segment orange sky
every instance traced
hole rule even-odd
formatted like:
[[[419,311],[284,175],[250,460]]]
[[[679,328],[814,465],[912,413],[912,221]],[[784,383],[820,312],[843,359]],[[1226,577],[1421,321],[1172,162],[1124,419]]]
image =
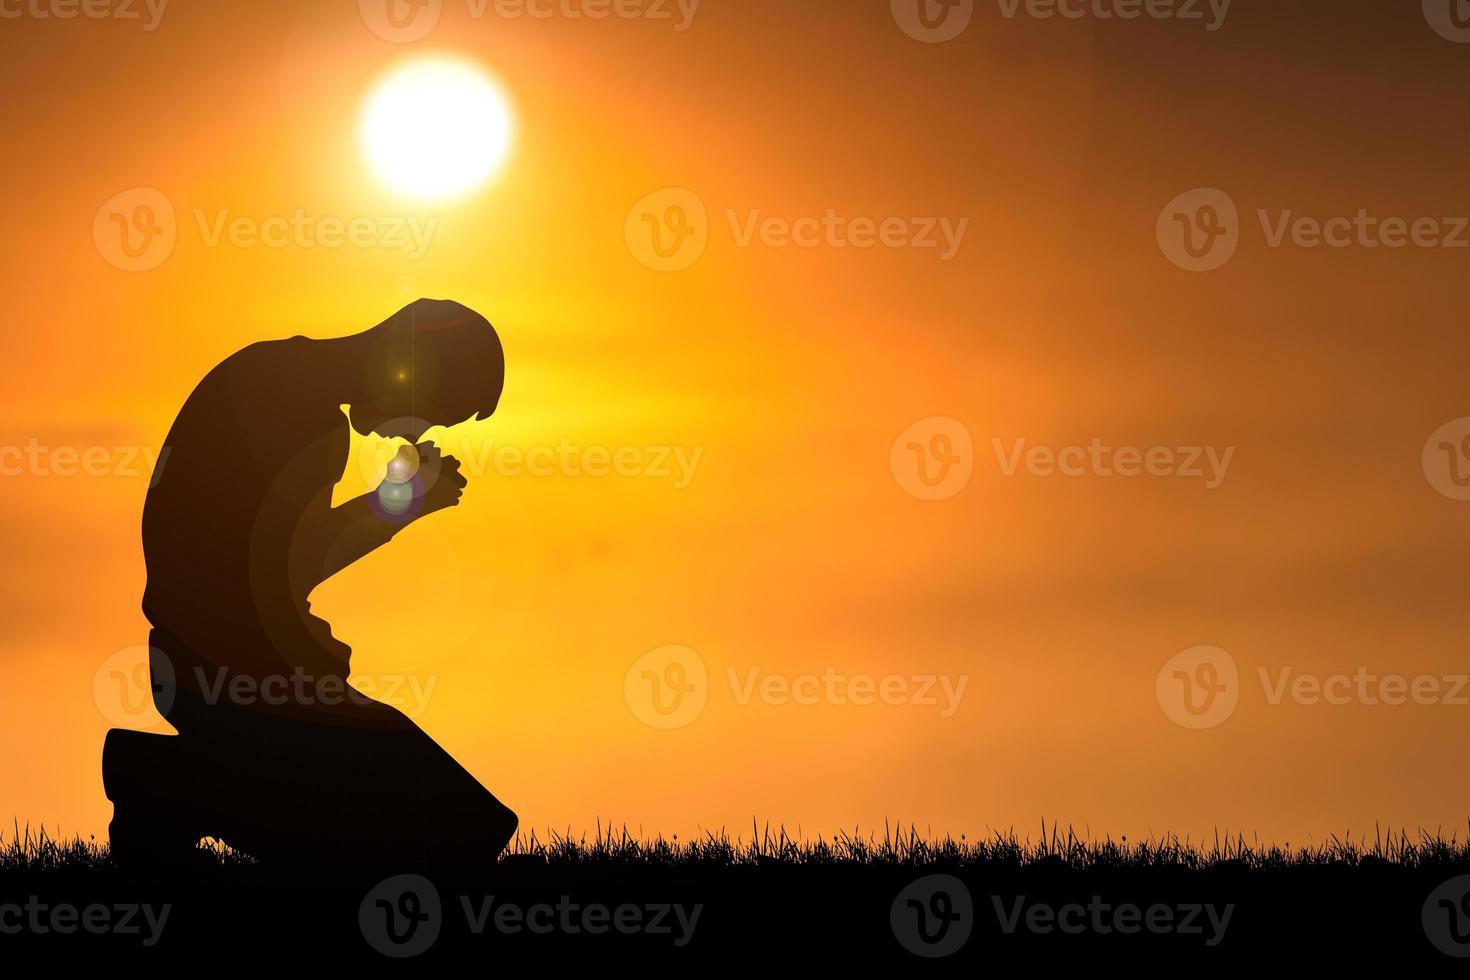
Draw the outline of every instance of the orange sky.
[[[599,818],[669,834],[766,820],[811,832],[903,821],[954,835],[1057,819],[1100,833],[1243,831],[1294,843],[1382,824],[1462,828],[1470,795],[1442,764],[1465,743],[1470,704],[1273,703],[1260,674],[1436,676],[1470,673],[1463,628],[1470,504],[1438,493],[1420,458],[1431,432],[1469,413],[1462,250],[1272,245],[1256,213],[1448,220],[1470,212],[1461,171],[1470,47],[1437,36],[1414,3],[1375,13],[1339,3],[1236,1],[1218,30],[1182,20],[1038,19],[982,0],[957,38],[926,44],[904,34],[886,0],[702,0],[691,22],[637,18],[510,17],[447,0],[425,38],[397,44],[374,35],[351,0],[276,5],[172,1],[157,22],[22,15],[0,21],[7,149],[0,161],[1,253],[8,298],[0,446],[45,450],[0,480],[6,541],[0,815],[100,836],[110,815],[97,762],[111,712],[94,681],[146,640],[139,521],[148,477],[118,447],[156,451],[184,397],[216,362],[256,339],[360,331],[418,296],[455,298],[485,314],[502,334],[509,366],[502,407],[461,449],[485,461],[460,508],[426,521],[318,590],[313,607],[353,649],[359,676],[428,690],[416,719],[531,827],[588,828]],[[375,79],[406,58],[442,52],[476,60],[512,98],[518,131],[512,158],[493,186],[430,211],[378,187],[357,151],[356,111]],[[1004,472],[1017,440],[1045,447],[1234,447],[1222,479]],[[199,223],[294,215],[436,221],[426,249],[211,243]],[[1240,210],[1238,252],[1210,273],[1177,269],[1155,235],[1161,209],[1191,188],[1220,188]],[[1171,656],[1202,644],[1227,650],[1239,670],[1238,706],[1221,725],[1190,731],[1162,711],[1155,680]],[[93,241],[94,217],[114,194],[155,187],[177,214],[173,254],[145,272],[116,269]],[[653,271],[624,234],[635,204],[667,187],[691,190],[707,212],[705,254],[686,269]],[[969,483],[947,500],[918,500],[890,450],[913,422],[956,418],[972,438]],[[777,246],[758,222],[827,215],[965,230],[956,248]],[[667,731],[644,723],[628,672],[644,654],[673,644],[696,651],[706,671],[702,712]],[[493,461],[495,448],[636,451],[643,464],[668,451],[670,473],[536,475]],[[964,684],[958,704],[853,703],[822,684],[829,667],[846,678]],[[819,691],[811,705],[743,695],[750,678]],[[65,475],[66,451],[96,448],[101,475]]]

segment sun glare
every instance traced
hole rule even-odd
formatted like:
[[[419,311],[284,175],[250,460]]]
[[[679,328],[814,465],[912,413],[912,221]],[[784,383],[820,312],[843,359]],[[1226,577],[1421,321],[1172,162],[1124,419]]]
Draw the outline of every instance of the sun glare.
[[[417,60],[396,68],[378,81],[365,100],[360,119],[360,140],[365,159],[375,176],[394,191],[418,201],[436,203],[459,199],[478,189],[496,175],[508,157],[513,135],[512,115],[508,99],[495,81],[473,63],[441,57]]]

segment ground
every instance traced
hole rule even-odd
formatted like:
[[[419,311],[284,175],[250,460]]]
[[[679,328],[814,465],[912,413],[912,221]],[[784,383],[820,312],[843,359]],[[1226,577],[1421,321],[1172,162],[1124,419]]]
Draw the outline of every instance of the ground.
[[[0,845],[0,949],[26,947],[45,956],[171,959],[192,963],[327,960],[337,963],[412,957],[414,963],[517,960],[708,964],[947,966],[973,971],[998,966],[1166,964],[1174,969],[1383,963],[1445,973],[1470,954],[1470,847],[1453,836],[1380,834],[1304,848],[1263,847],[1240,838],[1213,840],[1085,841],[1054,827],[1031,843],[1012,834],[931,841],[912,831],[797,841],[775,829],[754,827],[742,841],[722,833],[695,840],[638,840],[624,832],[600,831],[588,838],[520,838],[493,881],[431,883],[411,876],[327,886],[270,871],[220,846],[203,846],[191,869],[128,874],[113,865],[104,843],[63,841],[18,826]]]

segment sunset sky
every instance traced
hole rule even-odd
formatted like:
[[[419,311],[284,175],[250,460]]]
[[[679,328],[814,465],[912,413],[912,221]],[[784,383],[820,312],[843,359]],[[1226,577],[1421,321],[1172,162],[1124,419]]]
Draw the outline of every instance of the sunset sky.
[[[152,713],[121,719],[108,685],[147,641],[139,525],[149,474],[176,410],[211,366],[255,340],[357,333],[420,296],[459,300],[494,323],[507,351],[506,392],[494,417],[450,436],[471,479],[462,507],[426,520],[317,590],[312,606],[353,649],[354,676],[378,686],[538,832],[612,822],[664,835],[769,822],[811,834],[898,822],[957,836],[1059,820],[1096,835],[1237,832],[1295,844],[1385,826],[1464,831],[1470,790],[1450,764],[1470,741],[1466,603],[1470,494],[1434,462],[1470,432],[1464,285],[1470,249],[1465,163],[1470,47],[1419,5],[1241,0],[1200,20],[1034,17],[1027,4],[979,0],[954,38],[929,37],[900,0],[631,0],[599,19],[597,0],[534,5],[435,0],[422,8],[352,0],[275,4],[175,0],[138,18],[37,16],[48,0],[2,3],[0,210],[7,303],[0,454],[4,534],[0,818],[102,837],[110,816],[98,760],[108,728],[163,726]],[[384,183],[359,145],[360,109],[381,78],[415,59],[450,59],[485,72],[507,99],[514,129],[499,173],[457,199],[425,204]],[[1203,645],[1223,650],[1236,670],[1233,712],[1201,728],[1171,720],[1172,657]],[[110,216],[162,198],[172,210],[173,251],[129,271]],[[1167,231],[1221,200],[1233,256],[1198,272]],[[675,657],[698,690],[687,717],[661,716],[638,695]],[[928,488],[905,463],[947,445],[962,484]],[[641,236],[682,216],[703,253],[664,256]],[[360,439],[341,492],[369,487],[383,447]],[[1132,477],[1098,465],[1094,448],[1164,453]],[[1439,694],[1386,704],[1383,677],[1432,678]],[[1299,219],[1358,218],[1338,244],[1317,244]],[[1302,675],[1349,693],[1336,705],[1278,688]],[[1376,237],[1424,220],[1417,239],[1389,247]],[[333,243],[330,228],[357,220],[364,239]],[[249,232],[294,227],[275,245]]]

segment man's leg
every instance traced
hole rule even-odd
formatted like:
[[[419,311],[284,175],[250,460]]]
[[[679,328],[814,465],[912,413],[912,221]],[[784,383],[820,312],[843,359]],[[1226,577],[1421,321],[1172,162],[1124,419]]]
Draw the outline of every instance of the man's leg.
[[[216,837],[281,873],[310,878],[360,878],[414,871],[448,879],[474,880],[489,874],[517,827],[517,818],[431,738],[398,710],[366,699],[306,715],[291,717],[230,707],[197,705],[182,691],[169,716],[184,734],[165,736],[115,730],[108,735],[103,758],[104,786],[115,807],[111,830],[114,857],[121,863],[145,867],[187,864],[201,837]]]
[[[242,793],[233,807],[219,817],[220,837],[269,866],[309,876],[364,878],[415,871],[444,879],[478,879],[489,873],[517,828],[516,816],[406,716],[391,707],[368,701],[305,720],[262,717],[252,721],[253,730],[240,748],[249,758],[240,769]]]
[[[341,740],[335,754],[339,770],[334,784],[339,797],[353,801],[353,809],[339,815],[336,837],[357,867],[379,869],[392,873],[417,870],[444,879],[475,880],[490,872],[517,829],[517,817],[442,748],[400,711],[375,703],[364,711],[387,722],[359,733],[337,728],[329,738]]]

